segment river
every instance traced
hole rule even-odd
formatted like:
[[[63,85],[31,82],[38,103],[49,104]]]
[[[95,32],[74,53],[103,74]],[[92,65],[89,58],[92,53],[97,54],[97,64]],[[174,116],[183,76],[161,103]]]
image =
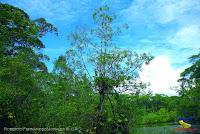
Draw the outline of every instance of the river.
[[[164,123],[166,124],[161,124],[145,125],[141,126],[134,129],[133,132],[135,134],[200,134],[200,124],[192,124],[192,129],[189,130],[192,132],[187,132],[180,128],[180,126],[177,122],[177,124],[173,123],[166,123],[168,124]]]

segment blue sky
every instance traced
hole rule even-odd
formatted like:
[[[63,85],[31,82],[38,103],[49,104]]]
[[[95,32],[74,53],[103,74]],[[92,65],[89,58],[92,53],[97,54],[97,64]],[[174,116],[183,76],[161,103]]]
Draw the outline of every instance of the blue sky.
[[[0,0],[1,2],[10,4],[18,7],[26,11],[32,19],[42,17],[46,18],[49,22],[54,24],[58,28],[59,36],[56,36],[52,34],[48,34],[41,39],[47,47],[42,51],[51,58],[51,61],[47,63],[49,70],[52,70],[53,62],[59,55],[63,54],[69,46],[69,42],[67,39],[67,35],[76,28],[84,25],[88,26],[92,26],[92,13],[94,9],[106,3],[117,16],[116,25],[122,25],[126,23],[129,25],[129,29],[123,32],[116,40],[119,47],[139,52],[144,52],[151,53],[155,58],[152,64],[146,68],[146,74],[140,74],[144,77],[144,81],[150,81],[163,78],[159,78],[163,71],[157,72],[159,76],[155,76],[157,70],[163,70],[166,74],[166,70],[171,71],[171,74],[162,80],[167,81],[166,85],[172,85],[170,81],[172,77],[178,79],[178,76],[183,69],[189,65],[187,58],[196,53],[200,47],[200,0],[112,0],[108,1],[104,0],[100,1],[96,0]]]

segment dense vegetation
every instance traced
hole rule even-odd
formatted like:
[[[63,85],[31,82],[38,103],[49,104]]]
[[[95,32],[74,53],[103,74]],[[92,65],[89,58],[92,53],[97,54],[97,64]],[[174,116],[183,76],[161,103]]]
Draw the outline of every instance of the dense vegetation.
[[[4,127],[37,127],[42,128],[46,127],[59,128],[75,128],[78,130],[68,130],[72,133],[82,132],[93,133],[115,133],[119,132],[124,133],[129,133],[136,125],[145,124],[177,121],[177,117],[192,117],[198,121],[200,117],[200,53],[191,57],[192,66],[186,69],[181,75],[180,81],[181,85],[179,92],[180,96],[170,96],[141,92],[147,85],[139,81],[138,74],[143,64],[148,64],[153,57],[144,53],[140,54],[127,50],[122,50],[114,45],[112,41],[114,37],[120,34],[123,29],[128,26],[114,27],[112,24],[116,15],[111,14],[107,6],[102,7],[93,12],[93,18],[96,26],[90,30],[80,29],[70,34],[69,39],[72,47],[68,49],[65,54],[58,57],[54,64],[54,68],[52,72],[48,72],[47,68],[44,63],[44,60],[48,60],[48,56],[42,54],[40,50],[45,47],[41,40],[44,35],[49,32],[57,33],[57,29],[43,18],[35,20],[31,20],[28,15],[22,9],[5,4],[0,4],[0,126],[2,132]]]

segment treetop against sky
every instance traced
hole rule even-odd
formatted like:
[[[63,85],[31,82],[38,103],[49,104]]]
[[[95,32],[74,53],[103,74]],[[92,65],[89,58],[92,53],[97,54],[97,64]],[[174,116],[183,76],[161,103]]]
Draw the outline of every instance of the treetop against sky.
[[[118,47],[135,51],[140,53],[144,52],[149,53],[155,57],[148,66],[144,66],[143,70],[140,74],[142,80],[146,82],[151,82],[150,88],[156,93],[163,93],[171,95],[175,94],[175,91],[169,89],[170,87],[176,85],[176,82],[180,74],[189,64],[187,58],[198,52],[198,48],[200,48],[200,1],[198,0],[147,0],[115,0],[109,1],[77,0],[33,0],[29,1],[25,0],[1,0],[2,3],[7,3],[20,8],[29,14],[32,19],[40,18],[41,17],[46,18],[48,22],[53,23],[58,29],[58,36],[50,34],[42,38],[42,40],[46,47],[43,51],[52,59],[47,63],[48,69],[52,71],[53,63],[59,55],[64,54],[70,43],[66,36],[77,28],[82,26],[90,28],[94,24],[92,20],[92,12],[100,6],[106,4],[110,7],[111,11],[115,13],[117,17],[114,23],[116,25],[128,24],[128,29],[122,32],[114,41]]]

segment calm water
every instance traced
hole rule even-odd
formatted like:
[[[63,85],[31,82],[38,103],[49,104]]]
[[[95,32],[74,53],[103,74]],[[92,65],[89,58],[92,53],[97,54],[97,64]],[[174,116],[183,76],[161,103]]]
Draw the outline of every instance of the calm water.
[[[136,134],[192,134],[192,133],[196,134],[200,134],[200,124],[196,124],[194,125],[193,123],[192,128],[193,128],[195,129],[192,129],[196,131],[190,132],[184,132],[176,131],[176,128],[180,128],[180,125],[176,124],[153,124],[155,125],[141,126],[139,127],[134,129],[133,133]]]

